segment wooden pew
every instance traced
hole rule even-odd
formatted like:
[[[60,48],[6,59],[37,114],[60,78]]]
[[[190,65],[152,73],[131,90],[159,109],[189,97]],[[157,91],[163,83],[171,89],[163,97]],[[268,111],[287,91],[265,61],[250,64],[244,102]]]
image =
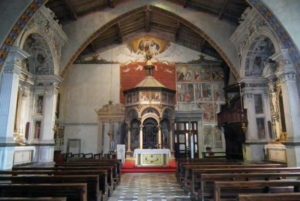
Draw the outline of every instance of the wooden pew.
[[[82,167],[80,168],[89,167],[106,168],[108,171],[112,173],[113,183],[113,185],[111,185],[115,188],[116,185],[120,182],[121,178],[121,169],[118,168],[117,164],[105,162],[80,162],[82,163],[76,162],[68,162],[64,163],[56,164],[55,167]]]
[[[68,201],[87,201],[87,186],[85,183],[57,184],[6,184],[0,183],[0,195],[3,197],[41,197],[45,196],[49,197],[66,197]]]
[[[219,168],[209,169],[211,168],[205,169],[193,169],[192,172],[192,177],[190,182],[185,186],[183,187],[187,190],[185,191],[191,192],[193,187],[194,184],[195,186],[195,182],[200,181],[201,179],[201,174],[207,173],[205,174],[224,173],[232,173],[230,174],[237,173],[281,173],[279,172],[286,173],[290,173],[288,172],[294,173],[298,173],[300,172],[300,168],[296,168],[288,167],[289,168],[283,167],[275,167],[271,168],[263,167],[264,168],[258,167],[241,167],[237,168]]]
[[[62,197],[41,197],[37,198],[33,197],[0,197],[0,201],[66,201],[66,198]]]
[[[286,165],[273,163],[234,163],[231,162],[227,163],[218,163],[220,164],[212,163],[195,163],[189,164],[191,163],[186,163],[182,164],[179,177],[181,182],[186,181],[187,178],[191,178],[192,171],[193,169],[212,168],[230,168],[247,166],[248,167],[286,167]]]
[[[296,179],[300,178],[300,171],[297,173],[286,172],[276,173],[263,172],[259,173],[255,172],[251,173],[227,173],[205,174],[201,174],[199,180],[200,181],[195,181],[192,186],[192,194],[191,196],[196,199],[200,199],[203,200],[214,197],[213,196],[214,188],[214,182],[217,181],[240,181],[261,180],[278,180],[283,179],[281,180],[288,179]]]
[[[270,194],[240,194],[239,197],[239,201],[299,201],[300,199],[300,193],[272,193]]]
[[[122,161],[118,159],[99,159],[101,160],[93,159],[76,159],[63,163],[57,163],[56,166],[65,165],[71,165],[69,164],[76,165],[109,165],[113,165],[115,169],[116,172],[115,173],[118,177],[117,176],[118,180],[117,182],[120,182],[120,178],[122,166]]]
[[[87,166],[65,166],[61,165],[63,166],[52,167],[38,166],[32,166],[21,167],[23,166],[13,168],[13,171],[21,171],[36,170],[40,171],[44,170],[59,171],[68,171],[72,170],[76,171],[85,170],[97,170],[101,171],[102,170],[106,175],[106,184],[108,185],[108,189],[110,192],[115,188],[114,177],[112,166]],[[101,177],[100,179],[100,183],[102,184],[104,182],[101,182]]]
[[[74,183],[86,183],[87,185],[87,199],[90,201],[101,201],[102,199],[102,193],[99,189],[99,180],[98,175],[54,175],[50,176],[36,175],[14,176],[1,176],[0,174],[0,181],[7,181],[11,183],[29,183],[27,184],[36,183],[40,184],[43,183]]]
[[[62,175],[60,176],[67,175],[98,175],[99,181],[99,189],[102,193],[102,198],[103,200],[107,200],[109,195],[112,193],[107,180],[107,174],[106,170],[98,169],[92,169],[66,170],[42,170],[35,169],[33,170],[22,170],[4,171],[0,171],[0,175],[11,175],[15,176],[20,175]]]
[[[209,165],[203,164],[205,165],[187,165],[183,167],[185,167],[184,176],[182,180],[182,186],[185,188],[190,188],[193,177],[194,172],[198,170],[205,169],[219,169],[219,168],[223,169],[242,168],[273,168],[282,167],[282,165],[280,164],[215,164]]]
[[[300,188],[300,181],[298,180],[272,180],[268,181],[215,181],[214,184],[214,200],[217,201],[221,201],[225,199],[226,201],[230,199],[235,200],[237,200],[238,196],[238,194],[245,193],[251,194],[254,193],[276,193],[276,187],[281,187],[288,188],[293,191],[295,192],[299,192]]]

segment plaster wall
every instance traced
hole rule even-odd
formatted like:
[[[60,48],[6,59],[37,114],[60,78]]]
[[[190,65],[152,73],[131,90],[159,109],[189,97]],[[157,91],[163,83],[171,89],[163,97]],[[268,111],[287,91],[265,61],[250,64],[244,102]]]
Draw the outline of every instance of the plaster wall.
[[[30,4],[33,1],[31,0],[21,0],[23,1],[17,0],[1,0],[0,3],[1,12],[0,13],[1,24],[0,29],[0,44],[2,44],[6,38],[9,33],[11,29],[22,14]]]
[[[81,139],[81,151],[86,153],[90,152],[97,153],[98,125],[97,116],[95,110],[100,108],[110,100],[111,100],[115,103],[119,103],[120,79],[120,75],[119,64],[79,64],[73,66],[72,70],[68,74],[61,86],[61,120],[65,127],[65,151],[66,149],[68,139],[73,138]]]
[[[270,9],[281,23],[281,24],[286,30],[287,31],[299,50],[300,50],[300,38],[299,34],[300,30],[299,22],[300,20],[300,14],[299,9],[300,11],[300,5],[299,0],[284,0],[286,1],[278,0],[262,0],[265,5]]]
[[[213,40],[214,42],[224,53],[224,54],[235,67],[239,68],[239,62],[235,48],[229,39],[236,27],[224,20],[220,20],[216,17],[212,15],[187,8],[167,1],[151,0],[133,0],[129,1],[126,1],[126,6],[120,2],[113,10],[108,8],[100,12],[96,12],[85,16],[72,23],[65,25],[63,28],[69,39],[69,41],[64,48],[62,55],[62,61],[61,66],[64,68],[80,48],[93,34],[107,23],[121,15],[140,7],[147,5],[153,5],[170,12],[181,17],[197,27]]]

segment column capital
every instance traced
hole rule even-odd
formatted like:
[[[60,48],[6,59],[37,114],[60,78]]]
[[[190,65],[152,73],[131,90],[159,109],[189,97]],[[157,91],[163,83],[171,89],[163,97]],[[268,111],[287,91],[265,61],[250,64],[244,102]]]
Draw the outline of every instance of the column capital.
[[[7,73],[13,73],[20,74],[23,64],[23,60],[29,57],[30,55],[26,52],[14,46],[10,47],[9,53],[4,65],[4,72]]]
[[[290,71],[288,72],[281,72],[280,74],[278,73],[279,82],[282,83],[284,83],[288,81],[296,81],[296,72],[294,71]]]
[[[39,75],[38,77],[37,75],[36,82],[39,83],[43,83],[45,85],[52,85],[58,88],[60,83],[63,81],[63,78],[57,75]]]

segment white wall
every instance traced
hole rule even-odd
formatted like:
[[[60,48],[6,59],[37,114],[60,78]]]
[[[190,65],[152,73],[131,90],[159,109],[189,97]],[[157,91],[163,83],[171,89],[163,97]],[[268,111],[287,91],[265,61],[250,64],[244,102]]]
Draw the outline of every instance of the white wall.
[[[65,151],[66,149],[67,139],[72,138],[77,138],[81,139],[81,151],[86,153],[90,152],[97,153],[98,131],[97,116],[95,111],[100,108],[110,100],[111,100],[115,103],[119,103],[120,85],[120,72],[119,64],[79,64],[72,67],[62,84],[60,94],[61,92],[61,116],[60,120],[65,124]]]
[[[299,51],[300,49],[300,34],[299,36],[300,30],[299,22],[300,20],[300,1],[298,0],[262,0],[265,4],[274,14],[281,23],[281,24],[286,30],[289,34],[298,48]]]

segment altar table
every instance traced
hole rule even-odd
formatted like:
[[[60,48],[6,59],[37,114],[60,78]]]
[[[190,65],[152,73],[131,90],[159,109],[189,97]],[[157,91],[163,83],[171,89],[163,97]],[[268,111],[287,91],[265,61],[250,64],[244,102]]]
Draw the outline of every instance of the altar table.
[[[135,149],[134,152],[134,156],[136,164],[136,166],[145,166],[147,167],[152,166],[150,167],[159,166],[168,166],[169,158],[171,157],[171,153],[169,149]]]

